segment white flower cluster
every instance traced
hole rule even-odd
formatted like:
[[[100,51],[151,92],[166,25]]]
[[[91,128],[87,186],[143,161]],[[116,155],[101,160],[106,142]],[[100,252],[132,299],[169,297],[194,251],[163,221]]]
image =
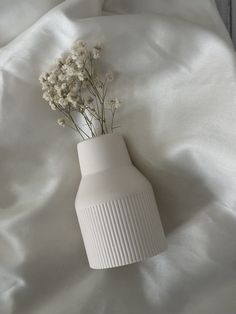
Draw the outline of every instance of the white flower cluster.
[[[115,109],[116,109],[120,108],[121,104],[120,100],[117,98],[113,98],[115,99],[110,99],[107,105],[108,109],[109,107],[114,110]]]
[[[61,118],[60,117],[57,121],[57,122],[60,126],[65,127],[66,121],[65,123],[65,119]]]
[[[120,101],[116,98],[112,99],[108,102],[105,100],[108,84],[113,81],[114,75],[112,71],[107,72],[103,78],[97,74],[94,64],[101,56],[102,48],[101,43],[98,43],[93,47],[89,49],[87,43],[80,40],[76,42],[67,56],[58,59],[53,69],[49,72],[45,72],[40,75],[39,79],[42,86],[43,93],[43,97],[49,104],[52,110],[58,110],[66,117],[58,119],[58,124],[62,126],[68,125],[66,120],[72,123],[71,127],[78,131],[84,139],[86,133],[76,123],[72,116],[73,112],[78,112],[82,114],[90,130],[92,137],[98,134],[95,129],[95,125],[99,124],[101,128],[101,134],[107,133],[109,128],[104,111],[105,107],[110,109],[113,120],[116,109],[120,107]],[[114,128],[111,125],[110,130]]]
[[[49,102],[51,109],[56,110],[57,106],[61,106],[62,108],[66,108],[67,106],[71,106],[75,108],[82,102],[79,96],[79,90],[82,86],[81,82],[86,81],[86,73],[84,69],[88,52],[86,45],[83,41],[76,42],[76,43],[71,52],[66,58],[61,58],[57,60],[56,65],[51,72],[47,73],[47,72],[42,73],[39,79],[42,85],[42,89],[44,90],[43,97],[45,100]]]

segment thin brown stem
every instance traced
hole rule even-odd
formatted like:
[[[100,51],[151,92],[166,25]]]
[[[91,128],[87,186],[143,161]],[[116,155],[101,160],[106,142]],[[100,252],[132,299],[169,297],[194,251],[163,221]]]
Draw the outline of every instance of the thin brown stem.
[[[113,132],[114,127],[113,126],[114,122],[114,118],[116,110],[117,109],[113,109],[112,112],[111,125],[111,132]]]
[[[88,127],[89,127],[92,137],[96,136],[95,135],[92,128],[92,122],[91,121],[88,117],[85,111],[82,113],[82,114],[86,122]]]

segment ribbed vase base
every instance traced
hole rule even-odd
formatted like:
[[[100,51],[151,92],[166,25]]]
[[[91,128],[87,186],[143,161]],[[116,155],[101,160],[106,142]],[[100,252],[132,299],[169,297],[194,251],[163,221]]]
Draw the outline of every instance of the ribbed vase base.
[[[132,263],[138,262],[144,259],[161,253],[166,247],[166,242],[156,203],[152,189],[126,196],[121,199],[117,199],[86,208],[80,208],[77,213],[89,262],[91,268],[98,269],[103,269],[126,265]]]

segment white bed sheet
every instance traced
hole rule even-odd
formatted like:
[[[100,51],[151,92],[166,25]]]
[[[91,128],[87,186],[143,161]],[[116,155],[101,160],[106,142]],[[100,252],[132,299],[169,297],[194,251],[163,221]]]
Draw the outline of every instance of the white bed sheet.
[[[0,10],[1,30],[5,27],[6,31],[0,41],[0,185],[0,314],[153,314],[236,314],[236,130],[236,79],[234,50],[228,35],[219,17],[213,1],[207,0],[128,0],[109,0],[104,3],[98,0],[68,0],[49,10],[53,1],[49,2],[48,13],[43,3],[37,14],[25,21],[19,13],[22,8],[27,16],[27,5],[18,8],[21,2],[5,2],[7,11],[15,22],[13,32],[4,14],[4,10]],[[79,168],[76,153],[77,135],[57,126],[55,115],[42,100],[38,77],[41,72],[48,69],[54,59],[66,50],[77,37],[92,41],[100,38],[105,42],[104,61],[106,66],[114,69],[116,79],[112,90],[124,103],[120,113],[122,126],[120,131],[126,138],[133,160],[153,183],[163,224],[168,238],[168,250],[164,253],[140,263],[120,268],[100,271],[89,269],[74,208],[74,200],[79,182]]]

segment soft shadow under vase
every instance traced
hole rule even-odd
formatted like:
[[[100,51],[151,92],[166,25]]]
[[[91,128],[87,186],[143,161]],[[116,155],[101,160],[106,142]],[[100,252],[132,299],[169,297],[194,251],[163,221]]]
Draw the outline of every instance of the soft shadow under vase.
[[[78,144],[78,152],[82,178],[76,198],[75,202],[76,210],[82,234],[89,263],[91,268],[100,269],[115,267],[137,262],[160,253],[166,248],[166,241],[156,203],[152,187],[148,180],[134,167],[130,159],[123,137],[116,134],[107,134],[82,142]]]

